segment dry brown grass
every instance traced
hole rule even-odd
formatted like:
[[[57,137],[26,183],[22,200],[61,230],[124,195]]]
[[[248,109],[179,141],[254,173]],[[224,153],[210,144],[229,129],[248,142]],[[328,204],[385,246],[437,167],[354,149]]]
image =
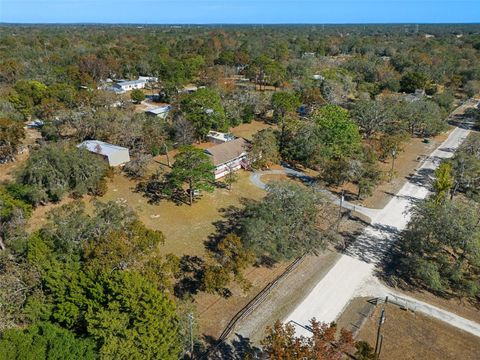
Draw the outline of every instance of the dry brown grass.
[[[277,263],[273,268],[261,267],[250,267],[244,271],[244,276],[252,283],[252,287],[246,294],[241,290],[238,285],[234,284],[230,289],[232,292],[232,296],[228,298],[224,298],[217,295],[202,293],[196,296],[195,301],[197,312],[199,328],[202,334],[216,338],[220,335],[234,315],[251,301],[268,283],[279,277],[289,264],[288,262]]]
[[[385,306],[378,306],[370,318],[366,321],[359,334],[357,340],[365,340],[374,346],[376,337],[378,320],[381,309],[385,308],[386,320],[382,328],[382,333],[384,337],[381,358],[391,360],[425,359],[454,360],[460,359],[469,360],[479,359],[480,349],[480,338],[453,327],[443,322],[418,313],[414,313],[401,309],[397,306],[389,304]]]
[[[234,135],[238,137],[242,137],[248,140],[252,140],[254,134],[261,130],[269,128],[275,128],[275,126],[259,121],[253,121],[249,124],[242,124],[238,126],[231,129],[230,132]]]
[[[134,191],[136,183],[120,174],[115,175],[106,194],[98,200],[103,201],[114,201],[125,204],[132,208],[147,227],[162,231],[166,237],[166,241],[162,248],[162,253],[173,253],[179,256],[186,255],[203,255],[205,251],[204,241],[216,230],[214,223],[223,219],[221,210],[233,206],[240,207],[242,198],[259,199],[264,196],[265,192],[253,186],[249,179],[249,173],[240,170],[238,183],[233,184],[232,190],[218,188],[212,193],[203,193],[201,198],[192,206],[186,204],[178,205],[169,201],[163,201],[157,205],[149,203],[143,195]]]

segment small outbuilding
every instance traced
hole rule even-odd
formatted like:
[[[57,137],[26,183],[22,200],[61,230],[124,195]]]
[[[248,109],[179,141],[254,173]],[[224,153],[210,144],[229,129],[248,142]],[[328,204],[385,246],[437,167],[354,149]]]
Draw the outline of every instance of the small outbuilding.
[[[91,152],[102,156],[108,161],[109,165],[113,167],[117,166],[122,165],[130,161],[129,151],[128,148],[118,146],[110,144],[105,142],[94,140],[87,140],[76,146],[79,148],[84,148]]]
[[[207,139],[208,140],[214,143],[219,144],[234,140],[235,138],[236,137],[231,134],[224,133],[213,131],[209,131],[209,132],[206,137]]]
[[[157,77],[149,76],[140,76],[139,75],[138,80],[146,81],[148,83],[158,82],[158,78]]]
[[[249,144],[244,138],[238,138],[233,140],[225,142],[204,150],[206,154],[210,156],[215,167],[215,180],[222,178],[231,172],[236,171],[243,167],[244,168],[248,168],[247,152]]]
[[[169,105],[165,105],[163,106],[155,107],[145,110],[145,114],[152,116],[158,117],[162,119],[165,119],[171,109],[171,106]]]

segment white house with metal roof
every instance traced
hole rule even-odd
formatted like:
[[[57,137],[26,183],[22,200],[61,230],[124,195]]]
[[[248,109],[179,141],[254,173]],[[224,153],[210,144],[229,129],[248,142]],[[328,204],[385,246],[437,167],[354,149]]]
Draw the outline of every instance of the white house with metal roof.
[[[89,151],[96,154],[103,156],[108,162],[111,167],[122,165],[130,161],[129,151],[128,148],[123,147],[114,145],[104,142],[96,140],[87,140],[76,146],[79,148],[84,148]]]
[[[165,119],[171,109],[171,106],[169,105],[163,105],[163,106],[148,108],[150,109],[145,110],[145,114],[158,117],[162,119]]]
[[[116,92],[124,92],[136,89],[144,89],[147,83],[147,80],[143,79],[136,79],[138,80],[124,81],[120,81],[114,84],[113,87],[114,88]]]

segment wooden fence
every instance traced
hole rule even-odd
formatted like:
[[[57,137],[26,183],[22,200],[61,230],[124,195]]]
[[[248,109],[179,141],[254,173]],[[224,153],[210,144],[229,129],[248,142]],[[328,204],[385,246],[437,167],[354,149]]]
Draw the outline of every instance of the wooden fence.
[[[237,324],[244,319],[256,309],[267,297],[278,284],[281,281],[301,264],[307,255],[305,254],[295,260],[273,281],[268,284],[245,306],[232,318],[224,330],[219,337],[217,345],[214,347],[209,349],[201,358],[203,359],[207,359],[209,354],[220,346],[233,332]]]
[[[299,266],[306,256],[305,254],[294,261],[286,268],[282,274],[278,276],[275,280],[271,282],[260,292],[243,308],[233,317],[219,337],[219,341],[223,341],[229,337],[235,328],[236,325],[255,310],[255,308],[261,304],[271,292],[279,282],[283,279],[290,273]]]

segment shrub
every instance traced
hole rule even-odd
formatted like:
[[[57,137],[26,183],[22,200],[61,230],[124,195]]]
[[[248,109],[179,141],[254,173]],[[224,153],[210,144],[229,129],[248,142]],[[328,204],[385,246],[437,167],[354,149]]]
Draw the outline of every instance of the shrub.
[[[70,148],[52,144],[41,148],[33,153],[21,171],[18,178],[20,184],[27,185],[32,189],[32,193],[37,194],[38,198],[53,201],[59,201],[68,193],[78,197],[82,196],[87,193],[95,193],[98,189],[100,183],[107,174],[108,166],[104,160],[84,149]]]

